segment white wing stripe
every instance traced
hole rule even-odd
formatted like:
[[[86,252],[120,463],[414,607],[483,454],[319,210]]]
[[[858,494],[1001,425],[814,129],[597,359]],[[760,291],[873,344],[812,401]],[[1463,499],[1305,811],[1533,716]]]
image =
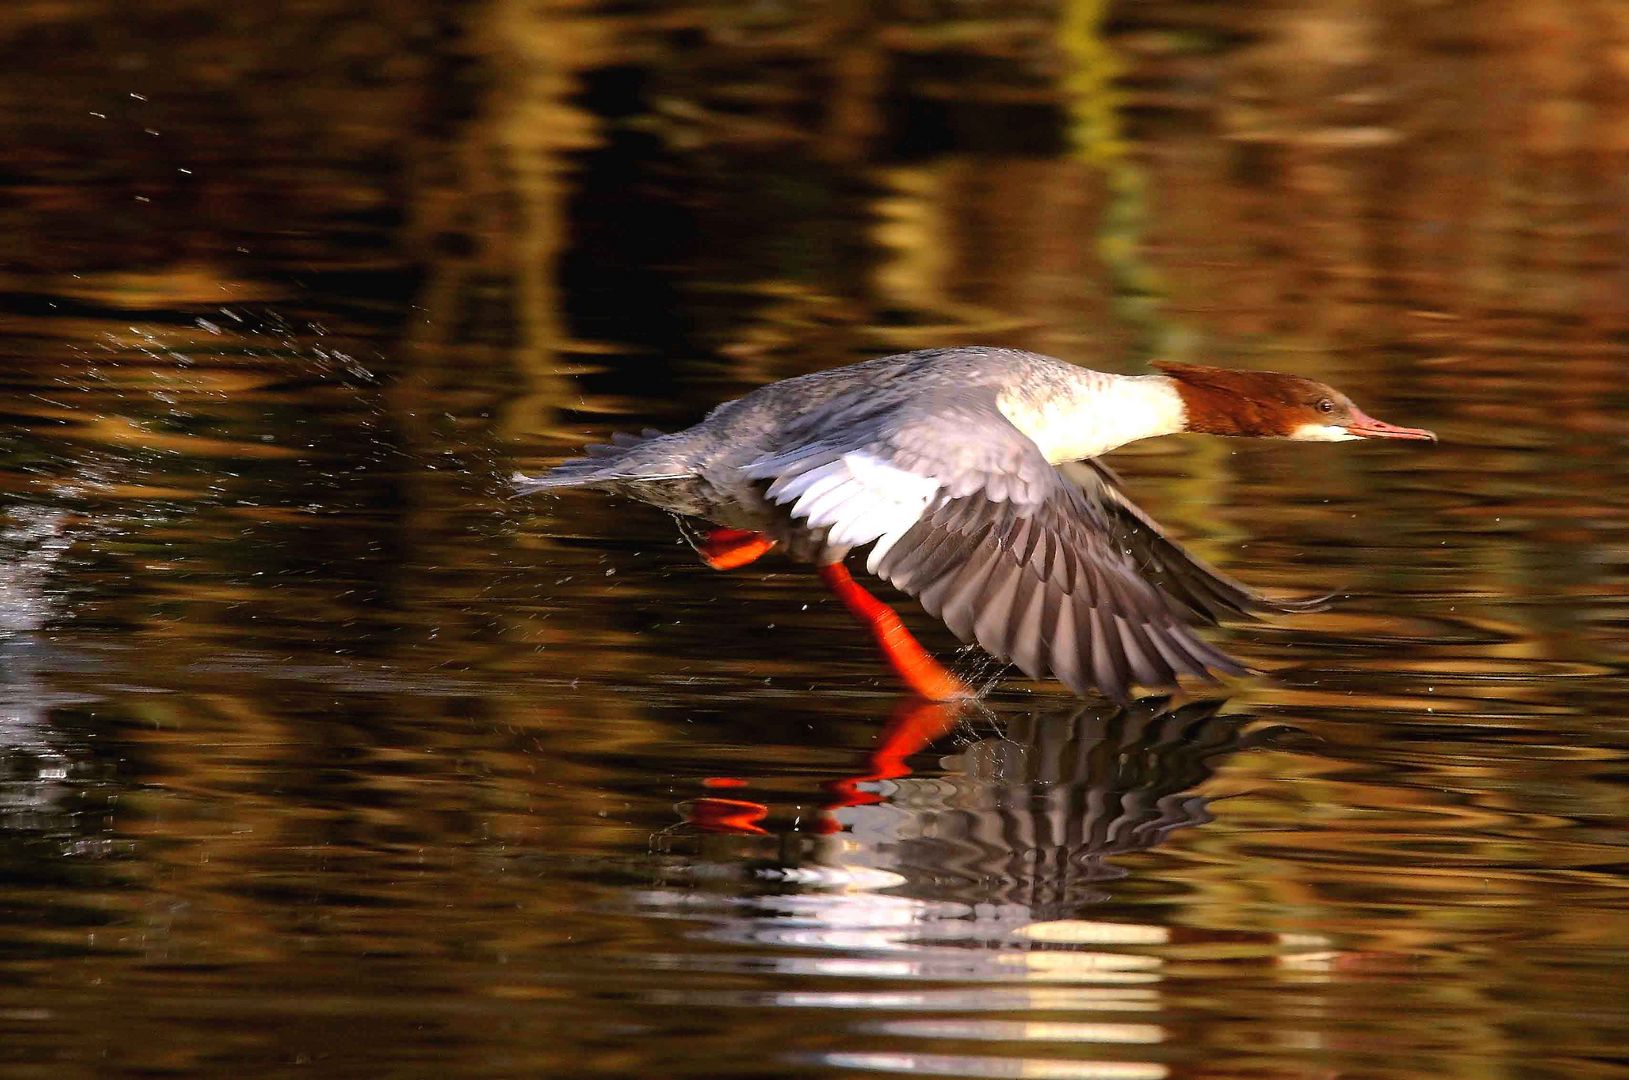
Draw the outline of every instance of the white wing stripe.
[[[845,519],[852,519],[865,511],[868,493],[851,481],[845,481],[834,485],[806,504],[801,500],[794,513],[800,512],[812,527],[831,526]]]
[[[803,487],[800,494],[789,491],[783,494],[782,499],[786,501],[796,498],[792,513],[796,516],[806,516],[813,505],[822,501],[827,495],[845,485],[849,479],[846,473],[839,473],[819,476],[813,482]]]
[[[789,512],[813,529],[828,528],[827,542],[835,547],[855,547],[877,540],[866,566],[873,570],[884,554],[920,519],[941,488],[939,481],[898,467],[863,451],[852,451],[829,463],[772,484],[766,493],[779,504],[793,503]]]
[[[778,480],[768,489],[767,495],[778,502],[786,502],[804,495],[810,488],[829,480],[846,478],[846,470],[839,461]]]

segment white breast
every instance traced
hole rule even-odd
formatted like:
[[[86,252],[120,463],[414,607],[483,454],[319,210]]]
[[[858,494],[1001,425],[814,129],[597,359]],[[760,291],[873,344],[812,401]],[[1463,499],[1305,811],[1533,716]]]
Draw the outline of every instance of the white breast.
[[[1039,446],[1049,462],[1056,464],[1099,456],[1115,448],[1140,439],[1179,432],[1186,429],[1186,413],[1182,400],[1171,379],[1161,376],[1124,376],[1083,370],[1077,383],[1066,388],[1048,387],[1041,392],[1021,387],[1001,393],[997,406],[1009,421]]]

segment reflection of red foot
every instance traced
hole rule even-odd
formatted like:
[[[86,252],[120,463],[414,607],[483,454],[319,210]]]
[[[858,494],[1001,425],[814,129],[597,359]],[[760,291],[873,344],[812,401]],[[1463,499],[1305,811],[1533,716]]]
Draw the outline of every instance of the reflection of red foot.
[[[826,782],[822,785],[831,795],[815,823],[814,831],[823,834],[837,833],[843,827],[832,812],[847,807],[877,804],[885,800],[882,794],[861,789],[859,784],[907,777],[912,773],[905,761],[908,757],[925,749],[953,727],[960,712],[955,707],[939,702],[905,699],[896,707],[876,749],[869,755],[866,772]]]
[[[909,776],[911,771],[905,760],[930,746],[954,726],[961,711],[956,706],[904,697],[897,703],[875,749],[868,755],[862,772],[824,782],[821,786],[830,795],[820,806],[811,831],[825,836],[843,829],[833,812],[846,807],[870,805],[885,801],[884,794],[860,789],[860,784]],[[769,806],[753,801],[705,796],[680,806],[685,822],[707,832],[762,836],[769,833],[759,824],[768,817]],[[750,781],[737,777],[703,777],[701,786],[713,790],[746,788]]]
[[[703,561],[713,569],[723,571],[731,570],[750,564],[772,549],[776,543],[762,534],[748,530],[725,528],[717,528],[709,531],[705,539],[696,545],[697,552]]]
[[[935,660],[914,638],[895,612],[860,586],[840,562],[820,566],[819,573],[823,581],[854,617],[866,625],[893,671],[911,690],[927,700],[941,702],[967,697],[971,690]]]
[[[740,835],[768,835],[767,831],[758,824],[767,817],[768,807],[761,803],[739,800],[704,797],[687,804],[683,810],[685,821],[704,831]]]

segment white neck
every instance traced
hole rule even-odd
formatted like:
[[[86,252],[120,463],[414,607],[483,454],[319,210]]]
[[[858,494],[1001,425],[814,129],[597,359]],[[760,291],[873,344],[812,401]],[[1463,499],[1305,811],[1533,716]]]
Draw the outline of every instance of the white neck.
[[[1187,421],[1185,406],[1173,380],[1161,375],[1129,376],[1078,369],[1080,378],[1038,388],[1016,387],[1003,392],[997,405],[1010,422],[1037,444],[1052,464],[1097,457],[1132,441],[1186,431]]]

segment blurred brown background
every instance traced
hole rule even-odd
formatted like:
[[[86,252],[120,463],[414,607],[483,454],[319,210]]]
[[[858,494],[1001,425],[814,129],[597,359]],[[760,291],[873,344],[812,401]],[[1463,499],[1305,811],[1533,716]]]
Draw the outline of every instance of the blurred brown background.
[[[1595,1077],[1612,1075],[1628,1033],[1623,629],[1628,626],[1629,6],[1614,0],[1373,0],[721,3],[11,0],[0,17],[0,823],[0,1071],[7,1076],[508,1076]],[[659,513],[588,497],[514,502],[501,482],[620,427],[674,426],[763,381],[902,349],[970,342],[1014,344],[1121,371],[1155,355],[1268,367],[1330,379],[1381,418],[1440,431],[1438,447],[1294,447],[1167,439],[1116,456],[1138,499],[1213,560],[1258,586],[1343,593],[1331,612],[1218,633],[1271,677],[1240,684],[1223,712],[1081,712],[1056,689],[1007,681],[885,776],[874,756],[906,716],[868,649],[804,576],[771,563],[728,577],[700,568]],[[972,679],[999,674],[930,626],[925,636]]]

